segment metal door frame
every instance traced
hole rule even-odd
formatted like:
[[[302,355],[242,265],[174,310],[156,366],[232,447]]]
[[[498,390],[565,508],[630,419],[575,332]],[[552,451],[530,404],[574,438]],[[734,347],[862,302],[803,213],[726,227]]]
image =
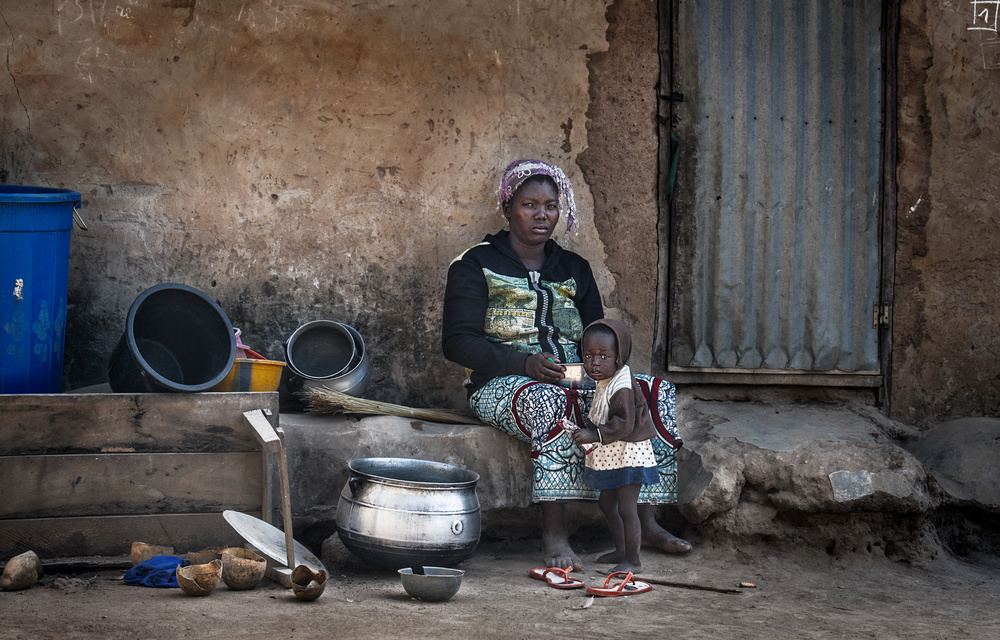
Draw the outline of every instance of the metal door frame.
[[[658,117],[659,150],[658,197],[660,212],[658,226],[658,254],[657,317],[653,348],[653,362],[661,369],[659,373],[676,383],[827,386],[832,387],[864,387],[877,389],[879,404],[888,409],[891,374],[891,311],[895,267],[896,191],[897,51],[899,27],[899,0],[883,0],[881,29],[882,107],[879,225],[880,283],[878,310],[878,332],[879,374],[775,373],[700,371],[668,371],[670,316],[674,267],[671,260],[676,221],[667,193],[674,146],[671,140],[674,101],[683,98],[673,93],[673,21],[676,14],[675,0],[658,0],[660,71]]]

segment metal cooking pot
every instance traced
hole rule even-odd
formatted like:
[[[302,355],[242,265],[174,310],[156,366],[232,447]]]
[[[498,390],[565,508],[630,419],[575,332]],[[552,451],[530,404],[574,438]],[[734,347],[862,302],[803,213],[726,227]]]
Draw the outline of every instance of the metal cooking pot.
[[[327,388],[356,397],[361,397],[367,388],[371,374],[371,366],[370,361],[363,338],[359,332],[351,326],[343,323],[328,321],[316,321],[311,325],[320,325],[326,330],[336,325],[338,330],[344,330],[351,336],[354,350],[352,358],[346,367],[338,373],[330,376],[322,375],[307,375],[290,364],[288,374],[286,378],[288,389],[293,393],[323,388]]]
[[[291,372],[303,377],[316,379],[329,378],[346,373],[355,355],[356,350],[353,335],[340,323],[327,320],[316,320],[305,324],[296,329],[284,344],[287,365]]]
[[[337,530],[345,546],[363,560],[390,570],[423,565],[452,567],[471,556],[479,542],[481,527],[480,505],[475,490],[480,475],[460,467],[432,461],[398,458],[366,458],[353,460],[348,465],[350,476],[340,496],[336,517]]]

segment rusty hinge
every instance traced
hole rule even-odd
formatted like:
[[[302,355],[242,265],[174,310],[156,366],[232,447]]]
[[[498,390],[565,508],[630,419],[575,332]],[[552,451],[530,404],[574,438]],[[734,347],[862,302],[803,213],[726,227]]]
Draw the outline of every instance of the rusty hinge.
[[[880,326],[888,326],[889,322],[889,304],[883,304],[880,306],[877,302],[873,304],[873,328],[877,328]]]

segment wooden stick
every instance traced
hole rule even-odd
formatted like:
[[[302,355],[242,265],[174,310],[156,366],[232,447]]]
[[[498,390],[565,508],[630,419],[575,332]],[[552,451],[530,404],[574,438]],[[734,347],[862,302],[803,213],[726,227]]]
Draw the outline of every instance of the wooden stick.
[[[295,569],[295,553],[292,526],[292,520],[286,452],[284,442],[279,435],[280,448],[278,453],[279,459],[279,469],[283,514],[283,522],[286,550],[286,558],[288,567],[291,571]]]
[[[676,582],[657,579],[640,575],[637,579],[658,585],[699,590],[703,590],[729,594],[737,594],[742,593],[742,590],[721,588],[690,583]]]

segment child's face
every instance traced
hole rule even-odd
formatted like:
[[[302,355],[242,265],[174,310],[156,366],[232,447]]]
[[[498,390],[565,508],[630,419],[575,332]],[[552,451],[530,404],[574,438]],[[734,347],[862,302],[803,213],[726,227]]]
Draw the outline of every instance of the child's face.
[[[589,331],[583,338],[583,364],[588,375],[596,381],[607,379],[613,376],[617,369],[616,363],[617,359],[617,346],[614,336]]]

